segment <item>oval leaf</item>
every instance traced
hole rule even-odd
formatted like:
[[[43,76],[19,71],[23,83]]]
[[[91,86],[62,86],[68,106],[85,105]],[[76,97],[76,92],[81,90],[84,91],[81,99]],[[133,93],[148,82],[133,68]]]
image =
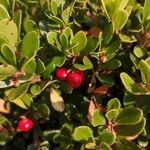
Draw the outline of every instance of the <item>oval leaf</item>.
[[[29,32],[28,32],[23,39],[22,43],[21,52],[21,53],[23,57],[28,57],[26,58],[34,56],[38,50],[39,48],[39,34],[38,36],[37,32],[33,31]]]
[[[94,142],[94,139],[92,131],[89,127],[85,126],[81,126],[76,128],[75,129],[73,135],[74,140],[79,142],[84,143]]]

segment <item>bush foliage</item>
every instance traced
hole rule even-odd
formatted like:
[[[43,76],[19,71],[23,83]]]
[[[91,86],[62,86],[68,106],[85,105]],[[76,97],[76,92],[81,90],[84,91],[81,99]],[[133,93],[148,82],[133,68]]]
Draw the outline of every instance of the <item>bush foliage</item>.
[[[150,29],[150,0],[143,0],[1,0],[0,5],[0,106],[0,149],[5,150],[15,149],[16,150],[92,150],[140,150],[149,149],[150,129],[150,120],[149,116],[150,110]],[[78,88],[72,88],[67,81],[59,81],[56,75],[56,70],[61,67],[65,68],[71,72],[78,71],[82,72],[84,75],[81,80],[82,86],[73,85]],[[25,129],[21,131],[18,127],[19,121],[24,118],[29,118],[31,126],[29,131]]]

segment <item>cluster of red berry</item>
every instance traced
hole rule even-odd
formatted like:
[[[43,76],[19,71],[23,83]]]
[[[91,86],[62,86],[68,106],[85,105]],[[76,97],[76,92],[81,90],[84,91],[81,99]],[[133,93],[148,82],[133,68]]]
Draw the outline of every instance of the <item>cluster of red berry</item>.
[[[71,87],[74,89],[78,88],[79,87],[80,87],[84,80],[85,76],[83,71],[79,70],[78,70],[74,72],[68,70],[62,67],[61,68],[57,68],[56,73],[56,77],[61,81],[66,81],[70,86]]]

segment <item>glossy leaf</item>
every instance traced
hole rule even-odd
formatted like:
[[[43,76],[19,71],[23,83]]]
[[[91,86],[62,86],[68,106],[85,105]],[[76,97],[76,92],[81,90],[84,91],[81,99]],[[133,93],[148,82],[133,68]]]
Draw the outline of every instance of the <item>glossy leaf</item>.
[[[139,58],[141,58],[147,55],[147,53],[146,49],[143,48],[139,46],[137,46],[133,49],[135,50],[133,51],[135,55]]]
[[[23,109],[28,109],[28,108],[24,103],[21,98],[18,98],[12,101],[12,103],[13,103],[19,107]]]
[[[64,56],[54,56],[52,60],[52,63],[58,67],[60,67],[65,63],[66,59]]]
[[[9,64],[13,66],[17,65],[16,64],[16,57],[14,51],[12,51],[10,47],[7,45],[3,45],[1,48],[1,52],[3,56],[8,63]]]
[[[17,71],[16,68],[10,65],[0,65],[0,80],[2,80],[9,77],[13,76],[16,72]]]
[[[41,74],[44,70],[45,72],[46,68],[44,64],[44,62],[43,62],[39,59],[37,59],[36,66],[36,73]]]
[[[150,8],[149,10],[150,1],[149,0],[145,0],[144,5],[143,15],[142,22],[145,23],[150,19]]]
[[[92,125],[95,127],[101,125],[105,125],[106,124],[106,120],[104,116],[99,110],[95,110],[93,114],[92,121]]]
[[[17,26],[18,30],[18,40],[20,37],[21,32],[22,18],[22,12],[23,11],[20,10],[16,11],[13,17],[14,21]]]
[[[12,101],[21,97],[26,93],[29,87],[29,83],[24,83],[19,86],[20,87],[12,88],[12,89],[8,95],[7,94],[7,99],[10,101]]]
[[[39,43],[40,45],[39,40],[39,34],[38,36],[37,32],[33,31],[29,32],[28,32],[23,39],[22,43],[21,52],[22,56],[28,58],[29,56],[29,58],[35,55],[36,53],[39,49]]]
[[[35,96],[41,93],[42,91],[41,86],[37,84],[36,84],[32,86],[30,90],[32,95]]]
[[[15,45],[16,47],[18,36],[18,30],[16,25],[13,20],[5,19],[3,20],[1,20],[0,23],[0,35],[1,35],[8,41],[10,46],[12,47],[14,51],[16,50]]]
[[[122,42],[129,43],[136,42],[138,40],[135,38],[136,37],[132,35],[130,36],[123,34],[120,33],[119,35],[119,39],[120,38]]]
[[[86,68],[88,69],[92,69],[93,68],[93,64],[92,63],[87,56],[84,56],[83,58],[83,62]]]
[[[125,73],[121,73],[120,76],[123,83],[123,84],[128,91],[133,94],[138,95],[143,94],[147,94],[147,91],[146,91],[138,86],[135,82],[129,75]]]
[[[146,85],[150,85],[150,75],[149,77],[150,71],[150,67],[148,63],[146,61],[142,60],[141,59],[139,66],[139,68],[141,72],[142,80]]]
[[[110,100],[107,104],[107,111],[109,111],[113,109],[119,110],[121,108],[121,104],[119,100],[116,98],[114,98]]]
[[[98,38],[94,36],[89,36],[91,37],[87,37],[87,43],[85,47],[81,50],[81,54],[83,55],[87,55],[89,53],[93,51],[95,51],[98,46],[99,42],[99,39]]]
[[[119,125],[115,126],[115,132],[118,133],[116,134],[120,136],[131,137],[138,136],[143,130],[145,126],[146,121],[145,118],[142,118],[142,120],[136,124],[128,125]]]
[[[74,140],[79,142],[84,143],[94,142],[94,139],[92,131],[89,127],[85,126],[80,126],[76,128],[75,129],[73,135]]]
[[[34,31],[38,32],[38,27],[34,21],[30,19],[25,19],[24,24],[24,28],[26,32]]]
[[[85,47],[87,43],[87,39],[85,33],[82,31],[80,31],[76,33],[72,39],[72,44],[76,44],[78,45],[73,48],[73,53],[76,54],[80,53],[81,50]]]
[[[100,143],[104,142],[108,144],[109,145],[110,145],[114,144],[115,140],[115,136],[110,132],[103,132],[105,133],[101,133],[98,137],[98,142]]]
[[[117,10],[113,16],[112,20],[113,18],[113,22],[115,30],[119,30],[123,28],[127,21],[128,17],[128,15],[126,11],[119,9],[121,10]]]
[[[113,70],[118,68],[122,65],[121,64],[120,60],[116,59],[113,59],[105,63],[104,64],[102,67],[104,69],[109,70]]]
[[[7,19],[5,18],[10,18],[10,16],[8,12],[4,6],[0,4],[0,20]]]
[[[21,69],[23,72],[28,73],[32,73],[30,74],[35,73],[36,69],[36,63],[34,59],[30,59],[26,61],[23,65]]]
[[[10,6],[10,4],[9,0],[1,0],[0,3],[2,5],[8,10]]]
[[[103,142],[100,144],[100,149],[103,150],[113,150],[111,148],[107,143]]]
[[[50,111],[49,107],[45,104],[41,104],[37,106],[37,111],[38,111],[42,118],[45,118],[49,117],[50,113]]]
[[[110,121],[114,121],[118,115],[118,110],[114,109],[112,109],[105,114],[106,118]]]
[[[119,125],[128,125],[135,124],[141,121],[142,117],[143,117],[143,113],[141,109],[137,108],[134,108],[129,107],[122,109],[120,113],[118,115],[115,121],[116,124]]]
[[[20,98],[25,105],[27,107],[31,107],[33,103],[33,101],[32,97],[28,94],[25,94]],[[13,102],[14,102],[14,101],[13,100]]]

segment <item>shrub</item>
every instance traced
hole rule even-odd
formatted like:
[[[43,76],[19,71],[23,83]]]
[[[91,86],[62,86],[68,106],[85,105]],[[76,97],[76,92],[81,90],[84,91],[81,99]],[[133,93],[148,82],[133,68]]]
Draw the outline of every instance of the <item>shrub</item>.
[[[132,0],[54,0],[1,0],[0,3],[0,102],[0,148],[4,150],[14,149],[19,150],[55,150],[59,149],[64,150],[125,150],[132,149],[136,150],[149,149],[150,127],[149,119],[150,105],[150,44],[150,0]]]

